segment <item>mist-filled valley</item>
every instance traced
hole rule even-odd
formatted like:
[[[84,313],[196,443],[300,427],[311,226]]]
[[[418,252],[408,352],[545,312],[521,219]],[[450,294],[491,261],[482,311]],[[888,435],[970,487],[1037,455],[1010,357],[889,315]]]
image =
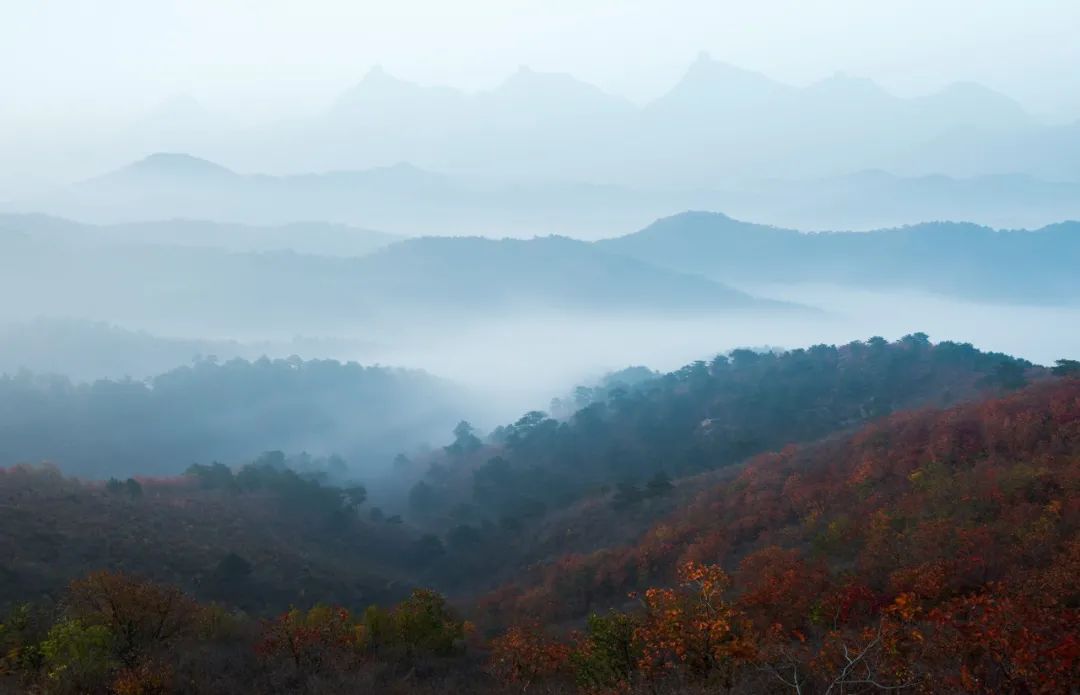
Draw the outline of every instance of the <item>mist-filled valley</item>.
[[[0,694],[155,695],[250,693],[832,694],[909,693],[1075,693],[1080,667],[1080,109],[1074,10],[993,2],[907,8],[840,0],[804,5],[683,2],[440,5],[420,0],[379,8],[328,0],[304,7],[108,0],[93,14],[71,2],[15,2],[0,22],[0,62],[13,66],[0,139]]]

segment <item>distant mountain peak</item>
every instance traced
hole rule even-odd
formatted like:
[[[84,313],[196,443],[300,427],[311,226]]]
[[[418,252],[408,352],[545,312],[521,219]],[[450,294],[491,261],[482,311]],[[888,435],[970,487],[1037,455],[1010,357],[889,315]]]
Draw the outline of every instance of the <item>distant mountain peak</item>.
[[[362,84],[367,84],[383,82],[400,83],[405,81],[391,74],[381,64],[376,63],[369,69],[360,82]]]
[[[237,176],[231,170],[213,162],[186,153],[156,152],[112,172],[86,182],[86,183],[132,181],[153,181],[170,184],[180,181],[202,181]]]
[[[230,170],[214,162],[185,153],[156,152],[128,166],[127,169],[161,173],[188,174],[233,174]]]
[[[893,99],[892,95],[870,78],[862,77],[849,74],[843,71],[837,71],[832,75],[816,82],[809,86],[806,91],[820,94],[829,98],[838,99],[865,98],[882,99],[880,98]]]
[[[374,64],[360,81],[342,93],[335,102],[332,111],[348,113],[384,108],[395,103],[408,105],[414,109],[417,101],[455,99],[460,97],[460,92],[452,88],[439,86],[435,87],[426,86],[400,78],[387,71],[381,64]]]
[[[763,74],[714,59],[708,52],[700,51],[683,76],[670,91],[656,101],[654,105],[683,102],[695,107],[718,98],[729,104],[733,102],[752,102],[772,98],[792,90],[789,86],[776,81]]]

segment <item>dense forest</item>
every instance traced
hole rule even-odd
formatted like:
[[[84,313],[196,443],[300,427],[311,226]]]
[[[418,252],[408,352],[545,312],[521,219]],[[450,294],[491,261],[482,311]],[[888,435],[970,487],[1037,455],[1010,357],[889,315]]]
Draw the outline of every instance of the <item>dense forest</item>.
[[[338,453],[358,469],[386,468],[403,442],[414,447],[442,438],[469,403],[459,388],[422,372],[298,358],[218,361],[209,356],[147,380],[107,379],[84,383],[53,375],[24,372],[0,376],[0,459],[7,463],[55,461],[68,473],[99,479],[114,476],[178,474],[194,463],[247,462],[264,450],[307,451],[320,457]]]
[[[928,0],[922,12],[855,0],[822,3],[674,2],[285,2],[0,1],[0,65],[14,65],[0,124],[0,695],[937,695],[1080,695],[1080,69],[1080,4],[965,0],[966,12]]]
[[[0,471],[0,578],[0,685],[13,691],[147,693],[182,692],[447,692],[869,692],[879,687],[908,692],[1065,692],[1080,674],[1076,596],[1080,418],[1080,363],[1064,360],[1051,370],[965,345],[931,342],[917,333],[893,344],[880,340],[783,352],[738,351],[664,375],[633,369],[565,398],[559,420],[535,412],[484,437],[462,422],[444,450],[397,458],[401,477],[418,476],[405,517],[381,508],[360,482],[341,482],[342,459],[270,451],[241,466],[199,462],[178,475],[87,481],[66,477],[52,465],[19,465]]]
[[[447,562],[449,572],[462,572],[461,579],[475,586],[474,571],[482,566],[495,573],[511,556],[526,561],[536,549],[520,541],[521,529],[556,517],[564,527],[552,547],[564,547],[582,535],[582,542],[610,541],[679,498],[669,495],[672,480],[720,469],[764,451],[842,431],[900,409],[928,405],[946,405],[990,392],[1016,388],[1044,375],[1046,370],[1004,355],[978,351],[969,345],[930,342],[924,334],[912,334],[893,344],[878,338],[837,347],[824,345],[783,352],[760,352],[743,349],[660,376],[618,375],[606,387],[577,390],[571,399],[582,407],[561,421],[536,410],[481,439],[463,422],[450,445],[430,455],[398,463],[422,477],[409,492],[411,519],[429,529],[450,529],[446,540],[466,552]],[[599,526],[574,515],[593,514],[598,503],[617,513]]]

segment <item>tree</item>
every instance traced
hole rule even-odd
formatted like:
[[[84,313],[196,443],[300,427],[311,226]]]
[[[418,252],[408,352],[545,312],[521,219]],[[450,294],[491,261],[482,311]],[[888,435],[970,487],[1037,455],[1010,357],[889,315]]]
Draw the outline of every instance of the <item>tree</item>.
[[[60,621],[52,627],[40,647],[43,655],[50,692],[69,693],[97,692],[103,689],[114,666],[113,656],[115,637],[105,625],[88,625],[77,619]]]
[[[444,656],[452,654],[462,646],[466,633],[466,624],[449,607],[441,594],[427,589],[415,589],[408,598],[397,605],[392,613],[393,633],[393,644],[403,648],[407,656],[418,654],[430,654]]]
[[[1069,359],[1058,359],[1051,371],[1054,375],[1062,377],[1075,376],[1080,376],[1080,361]]]
[[[650,497],[656,497],[665,495],[669,493],[673,490],[673,485],[669,476],[663,471],[659,471],[650,479],[646,485],[646,495]]]
[[[367,491],[365,487],[361,485],[354,485],[342,489],[342,496],[345,504],[349,509],[356,510],[364,503],[367,498]]]
[[[253,567],[248,561],[235,553],[230,552],[219,562],[215,571],[215,575],[224,582],[235,582],[245,580],[253,571]]]
[[[685,670],[690,677],[704,682],[729,681],[735,665],[753,656],[752,645],[739,634],[740,616],[737,610],[723,600],[722,596],[731,584],[728,576],[717,566],[688,562],[678,569],[679,584],[673,589],[650,588],[646,591],[643,600],[645,610],[641,625],[635,629],[635,637],[642,644],[642,655],[638,666],[647,678],[660,678],[675,670]]]
[[[612,506],[617,510],[625,510],[637,506],[644,499],[644,495],[638,486],[630,482],[623,482],[618,485],[612,499]]]
[[[66,599],[66,607],[69,614],[85,626],[103,626],[112,635],[115,655],[124,666],[133,667],[144,657],[190,631],[194,624],[196,604],[176,587],[160,585],[116,572],[96,572],[84,578],[71,582]]]
[[[421,516],[430,516],[436,511],[435,507],[438,501],[438,497],[433,487],[424,481],[419,481],[410,489],[409,496],[409,505],[413,512]]]
[[[559,641],[548,636],[536,621],[522,625],[514,625],[502,635],[492,640],[489,667],[494,676],[505,684],[519,687],[525,693],[533,682],[543,679],[550,678],[566,670],[570,656],[570,648]]]
[[[133,478],[128,478],[124,484],[125,490],[131,499],[138,499],[142,497],[143,493],[142,485],[138,481]]]
[[[331,669],[342,670],[358,658],[362,635],[348,611],[343,608],[318,605],[307,611],[292,609],[269,621],[264,621],[256,652],[266,660],[283,659],[289,662],[297,674],[304,675],[316,674]]]
[[[409,553],[410,558],[415,565],[422,566],[427,566],[440,559],[447,553],[443,543],[435,534],[425,534],[412,543]]]
[[[571,660],[578,685],[591,692],[624,691],[630,687],[643,653],[638,631],[640,620],[633,616],[613,610],[606,615],[592,614],[587,619],[585,635],[571,656]]]
[[[1021,362],[1014,360],[1008,359],[1000,362],[995,369],[993,377],[996,384],[1005,389],[1010,390],[1021,388],[1027,383],[1024,366]]]
[[[476,436],[475,431],[471,424],[466,421],[460,421],[453,431],[455,439],[452,444],[444,447],[446,452],[455,455],[464,455],[482,448],[482,441]]]

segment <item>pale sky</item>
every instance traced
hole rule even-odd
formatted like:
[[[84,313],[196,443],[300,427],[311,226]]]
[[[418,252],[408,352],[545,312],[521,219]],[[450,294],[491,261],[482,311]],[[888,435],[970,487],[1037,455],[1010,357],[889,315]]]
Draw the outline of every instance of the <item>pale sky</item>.
[[[1069,0],[457,0],[0,0],[0,84],[4,88],[0,124],[11,138],[21,129],[50,128],[135,117],[170,96],[188,93],[214,111],[252,121],[319,110],[377,63],[403,79],[475,89],[491,87],[522,64],[537,70],[569,72],[608,91],[644,102],[672,85],[700,49],[716,58],[795,84],[806,84],[839,71],[872,78],[900,95],[925,93],[957,80],[974,80],[1015,97],[1034,113],[1060,121],[1080,118],[1080,2]]]

